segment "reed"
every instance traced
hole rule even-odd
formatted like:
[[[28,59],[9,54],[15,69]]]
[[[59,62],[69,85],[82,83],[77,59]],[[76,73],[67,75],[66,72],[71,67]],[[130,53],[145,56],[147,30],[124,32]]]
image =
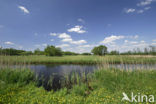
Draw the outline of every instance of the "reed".
[[[4,64],[8,65],[13,64],[24,64],[22,65],[29,64],[99,64],[103,63],[116,64],[133,64],[134,62],[138,64],[155,64],[156,62],[156,56],[144,56],[146,55],[139,56],[135,56],[137,57],[130,55],[115,55],[99,56],[87,56],[80,55],[76,56],[68,56],[56,57],[40,56],[0,56],[0,64]]]

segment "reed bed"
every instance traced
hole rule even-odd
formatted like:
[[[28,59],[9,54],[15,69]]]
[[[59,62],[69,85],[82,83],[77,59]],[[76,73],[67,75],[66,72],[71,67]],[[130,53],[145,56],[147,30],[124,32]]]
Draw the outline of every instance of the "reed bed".
[[[134,55],[130,56],[131,55],[115,55],[99,56],[85,56],[81,55],[75,56],[68,56],[56,57],[40,56],[36,56],[32,55],[34,56],[0,56],[0,64],[31,64],[99,64],[103,63],[116,64],[134,64],[132,63],[141,64],[156,64],[156,57],[154,56],[146,56],[142,55],[134,57]]]

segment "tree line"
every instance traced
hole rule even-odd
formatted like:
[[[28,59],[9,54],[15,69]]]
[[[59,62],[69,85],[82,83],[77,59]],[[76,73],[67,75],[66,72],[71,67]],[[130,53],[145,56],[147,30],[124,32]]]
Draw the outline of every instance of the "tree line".
[[[19,50],[11,48],[0,48],[0,55],[39,55],[54,56],[70,55],[80,55],[79,53],[72,52],[68,51],[62,51],[61,48],[56,47],[51,45],[52,46],[48,45],[42,52],[39,48],[35,50],[34,51],[34,52],[31,51]],[[156,55],[156,47],[154,46],[150,46],[143,49],[145,50],[142,50],[138,48],[133,50],[134,51],[129,51],[120,53],[120,52],[115,50],[108,52],[107,47],[103,45],[99,45],[101,46],[94,47],[91,51],[90,53],[81,53],[82,56],[83,55],[98,55],[102,56],[107,55]]]

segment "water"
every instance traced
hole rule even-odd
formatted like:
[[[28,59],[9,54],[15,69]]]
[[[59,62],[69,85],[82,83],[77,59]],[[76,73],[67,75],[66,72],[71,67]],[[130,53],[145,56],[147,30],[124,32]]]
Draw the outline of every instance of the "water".
[[[8,67],[15,68],[28,68],[34,71],[36,76],[37,76],[37,80],[38,82],[37,86],[42,86],[48,91],[52,89],[55,90],[59,89],[63,87],[62,82],[63,81],[67,78],[65,77],[68,76],[71,82],[71,76],[74,74],[72,73],[77,73],[81,78],[84,74],[85,78],[85,81],[87,81],[87,77],[85,76],[89,73],[92,73],[93,71],[98,69],[102,67],[109,68],[114,68],[130,70],[139,69],[147,69],[145,70],[152,69],[156,69],[156,64],[121,64],[99,65],[101,66],[97,65],[69,65],[71,64],[59,65],[50,64],[46,65],[23,65],[25,66],[19,65],[13,65]],[[4,64],[3,67],[5,67]],[[67,86],[70,87],[72,86]],[[2,67],[1,65],[0,67]]]

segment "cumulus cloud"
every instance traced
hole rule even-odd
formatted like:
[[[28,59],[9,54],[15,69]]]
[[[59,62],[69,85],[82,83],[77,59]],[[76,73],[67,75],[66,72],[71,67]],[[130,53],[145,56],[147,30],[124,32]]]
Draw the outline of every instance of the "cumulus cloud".
[[[128,13],[132,13],[136,11],[134,8],[128,8],[130,9],[125,9],[125,12]]]
[[[29,14],[30,13],[28,9],[27,9],[23,6],[18,6],[18,8],[26,14]]]
[[[14,45],[14,43],[9,41],[8,41],[3,44],[10,45]]]
[[[143,0],[145,1],[141,1],[141,2],[136,5],[138,6],[144,6],[149,5],[153,2],[156,1],[156,0]]]
[[[81,34],[87,32],[84,30],[82,30],[83,26],[78,26],[78,25],[74,27],[67,30],[69,32],[75,32]]]
[[[113,35],[109,37],[106,37],[103,41],[99,42],[105,44],[112,43],[116,40],[123,39],[125,37],[123,36],[117,36]]]
[[[57,33],[51,33],[48,35],[53,36],[57,36]]]
[[[73,41],[72,38],[66,38],[61,41],[65,42],[72,42]]]
[[[65,33],[61,33],[61,35],[60,33],[58,37],[60,38],[67,39],[71,38],[71,36]]]
[[[66,33],[60,33],[62,34],[58,34],[58,38],[59,38],[63,39],[60,41],[65,42],[69,42],[71,44],[76,44],[77,45],[87,43],[86,40],[80,40],[74,41],[71,37],[71,36]]]
[[[65,48],[63,47],[69,47],[71,45],[67,44],[62,44],[55,47]]]
[[[156,42],[156,39],[153,39],[155,40],[151,40],[154,42]]]
[[[69,43],[78,45],[82,44],[87,43],[86,40],[80,40],[76,41],[72,41]]]
[[[78,47],[83,48],[87,48],[94,47],[94,45],[90,45],[89,44],[85,45],[81,45]]]

